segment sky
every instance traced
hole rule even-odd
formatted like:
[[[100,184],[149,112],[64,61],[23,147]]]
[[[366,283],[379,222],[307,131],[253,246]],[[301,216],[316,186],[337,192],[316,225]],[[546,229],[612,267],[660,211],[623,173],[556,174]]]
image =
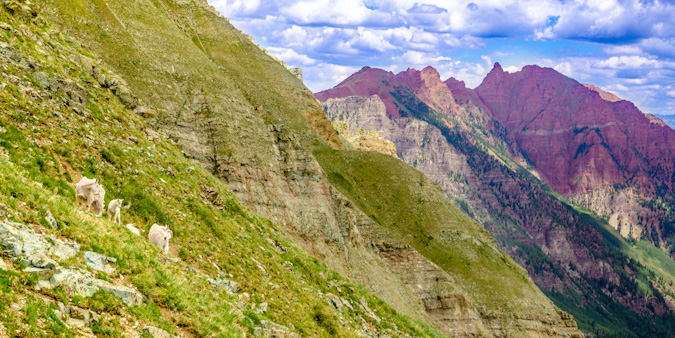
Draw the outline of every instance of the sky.
[[[552,68],[582,83],[590,83],[635,103],[645,113],[675,115],[675,0],[662,1],[612,0],[463,0],[290,0],[276,1],[254,0],[207,0],[237,28],[250,35],[272,55],[286,62],[290,67],[302,67],[306,86],[315,92],[331,88],[364,66],[383,68],[396,73],[410,68],[421,69],[429,65],[436,68],[444,80],[450,77],[465,81],[469,88],[477,87],[496,61],[507,71],[514,72],[530,64]]]

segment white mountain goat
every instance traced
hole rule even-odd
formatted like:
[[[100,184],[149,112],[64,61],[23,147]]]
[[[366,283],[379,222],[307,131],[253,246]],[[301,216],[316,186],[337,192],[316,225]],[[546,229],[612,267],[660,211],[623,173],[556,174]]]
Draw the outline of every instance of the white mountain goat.
[[[169,241],[173,236],[172,232],[168,226],[161,226],[157,224],[153,224],[149,231],[148,236],[150,243],[157,246],[162,249],[167,253],[169,252]]]
[[[125,226],[129,231],[138,236],[140,236],[140,230],[133,225],[135,224],[126,224],[126,226]]]
[[[121,223],[121,209],[129,209],[131,205],[130,203],[126,206],[122,206],[124,200],[122,199],[114,199],[109,202],[108,209],[108,220],[117,223],[119,226]]]
[[[101,217],[104,207],[105,192],[104,188],[100,185],[96,179],[90,179],[83,176],[80,181],[76,185],[76,201],[82,210],[87,211],[92,211],[97,217]]]

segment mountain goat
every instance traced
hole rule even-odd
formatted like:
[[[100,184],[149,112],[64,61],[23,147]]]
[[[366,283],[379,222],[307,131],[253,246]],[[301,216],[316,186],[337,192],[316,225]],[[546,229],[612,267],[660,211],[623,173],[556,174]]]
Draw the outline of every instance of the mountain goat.
[[[90,179],[83,176],[80,181],[76,185],[75,189],[76,191],[76,202],[82,210],[86,211],[88,210],[93,212],[97,217],[101,217],[104,207],[105,192],[104,188],[100,185],[96,179]]]
[[[119,226],[121,223],[121,215],[122,204],[124,200],[122,199],[114,199],[109,202],[108,209],[108,220],[117,223]]]
[[[140,236],[140,232],[139,229],[134,226],[134,224],[126,224],[126,226],[125,226],[129,231],[138,236]]]
[[[173,236],[172,232],[168,226],[161,226],[157,224],[153,224],[149,231],[148,236],[150,243],[162,249],[167,253],[169,252],[169,241]]]

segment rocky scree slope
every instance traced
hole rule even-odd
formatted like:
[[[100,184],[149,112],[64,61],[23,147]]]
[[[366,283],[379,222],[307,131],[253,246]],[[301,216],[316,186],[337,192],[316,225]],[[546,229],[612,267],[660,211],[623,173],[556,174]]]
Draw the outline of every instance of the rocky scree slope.
[[[415,91],[421,91],[418,80],[409,87],[397,79],[402,77],[392,74],[382,84],[372,83],[369,67],[353,75],[335,88],[318,94],[327,115],[332,121],[347,121],[350,126],[378,130],[380,135],[396,143],[399,157],[438,182],[459,207],[486,227],[495,237],[501,248],[526,269],[540,287],[566,310],[572,312],[585,330],[597,333],[624,332],[630,328],[647,336],[655,334],[652,328],[662,329],[663,315],[667,324],[672,308],[672,295],[669,287],[674,275],[673,261],[662,252],[646,243],[629,245],[602,220],[579,211],[559,200],[536,178],[537,173],[522,158],[510,157],[509,153],[519,148],[501,126],[487,114],[487,109],[462,82],[452,79],[444,81],[460,109],[438,112],[415,95]],[[395,115],[378,95],[366,96],[373,92],[369,87],[384,87],[392,83],[398,83],[385,95],[399,106]],[[434,74],[427,68],[412,76],[412,69],[405,72],[405,78],[429,78],[420,73]],[[428,91],[439,91],[434,84]],[[340,97],[344,93],[360,95]],[[410,117],[397,118],[403,112]],[[371,70],[380,75],[382,70]],[[427,82],[439,83],[439,79]],[[655,316],[658,323],[651,322]]]
[[[326,173],[334,163],[328,155],[318,162],[315,153],[340,152],[343,146],[315,98],[292,73],[230,24],[203,1],[104,1],[88,4],[41,0],[46,16],[99,55],[106,65],[122,76],[142,104],[136,110],[165,137],[176,142],[187,156],[196,159],[205,168],[228,185],[235,195],[254,211],[266,216],[289,232],[297,244],[339,272],[362,283],[399,311],[454,335],[498,335],[507,331],[516,336],[526,334],[574,335],[578,333],[565,313],[561,313],[535,289],[522,270],[500,264],[494,265],[509,277],[522,282],[531,298],[542,300],[509,307],[510,299],[499,298],[501,303],[489,303],[483,308],[477,300],[488,296],[452,283],[416,290],[408,280],[426,275],[446,276],[449,272],[409,244],[409,238],[393,232],[390,227],[367,214],[345,192],[334,187]],[[380,248],[407,246],[407,255],[419,262],[410,269],[401,269],[399,262],[385,257]],[[460,233],[473,233],[481,227],[467,219],[456,224]],[[405,163],[399,161],[390,163],[392,171],[407,171]],[[434,319],[432,312],[439,307],[449,324]],[[459,270],[463,278],[474,278],[471,270]],[[440,302],[450,296],[468,301]],[[427,306],[427,299],[436,299],[441,305]],[[482,257],[481,250],[465,253]]]
[[[244,207],[228,188],[195,161],[186,158],[176,145],[161,138],[157,131],[127,107],[142,107],[131,90],[90,52],[50,24],[40,15],[37,7],[29,2],[1,1],[0,14],[0,336],[63,337],[88,336],[126,337],[169,336],[355,337],[368,336],[417,337],[439,336],[426,326],[402,316],[370,292],[328,268],[296,246],[281,227]],[[169,255],[120,226],[76,209],[73,186],[80,176],[96,177],[105,187],[108,199],[122,198],[133,203],[129,211],[123,211],[122,220],[147,231],[153,223],[169,224],[174,232]]]

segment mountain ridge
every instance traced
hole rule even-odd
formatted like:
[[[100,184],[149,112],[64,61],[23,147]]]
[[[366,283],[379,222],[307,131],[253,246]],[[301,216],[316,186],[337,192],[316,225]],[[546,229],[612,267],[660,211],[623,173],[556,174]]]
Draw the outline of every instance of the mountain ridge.
[[[605,333],[616,329],[612,321],[640,323],[639,316],[650,307],[658,310],[645,312],[657,315],[672,311],[663,299],[611,287],[613,291],[606,290],[608,280],[622,288],[635,284],[634,278],[642,275],[639,267],[625,268],[616,265],[628,257],[627,245],[618,233],[608,232],[609,224],[599,218],[591,217],[543,184],[538,171],[507,126],[493,118],[489,109],[475,92],[453,78],[445,81],[460,108],[453,111],[439,111],[414,95],[415,89],[399,88],[386,93],[385,98],[393,97],[404,116],[399,118],[385,106],[378,112],[361,108],[350,112],[335,108],[352,105],[366,97],[375,98],[362,82],[360,87],[347,84],[349,91],[340,86],[317,94],[331,120],[346,120],[352,125],[379,131],[381,136],[394,142],[401,158],[439,183],[462,210],[485,225],[495,237],[502,248],[526,268],[537,284],[568,311],[572,311],[585,329]],[[607,321],[607,316],[586,307],[601,306],[615,308],[614,319]],[[620,318],[620,313],[627,310],[634,311],[631,317]],[[607,266],[599,274],[593,266]],[[583,86],[588,95],[600,95]],[[495,65],[496,76],[502,75],[499,65]],[[539,71],[537,67],[526,67],[525,71]],[[391,83],[399,79],[396,75],[390,74]],[[359,96],[340,96],[345,92],[350,92]],[[672,280],[673,270],[663,278]],[[578,296],[586,297],[584,303],[579,303]],[[662,257],[666,265],[672,260]],[[659,287],[654,285],[654,294]],[[423,127],[420,122],[430,124]]]

